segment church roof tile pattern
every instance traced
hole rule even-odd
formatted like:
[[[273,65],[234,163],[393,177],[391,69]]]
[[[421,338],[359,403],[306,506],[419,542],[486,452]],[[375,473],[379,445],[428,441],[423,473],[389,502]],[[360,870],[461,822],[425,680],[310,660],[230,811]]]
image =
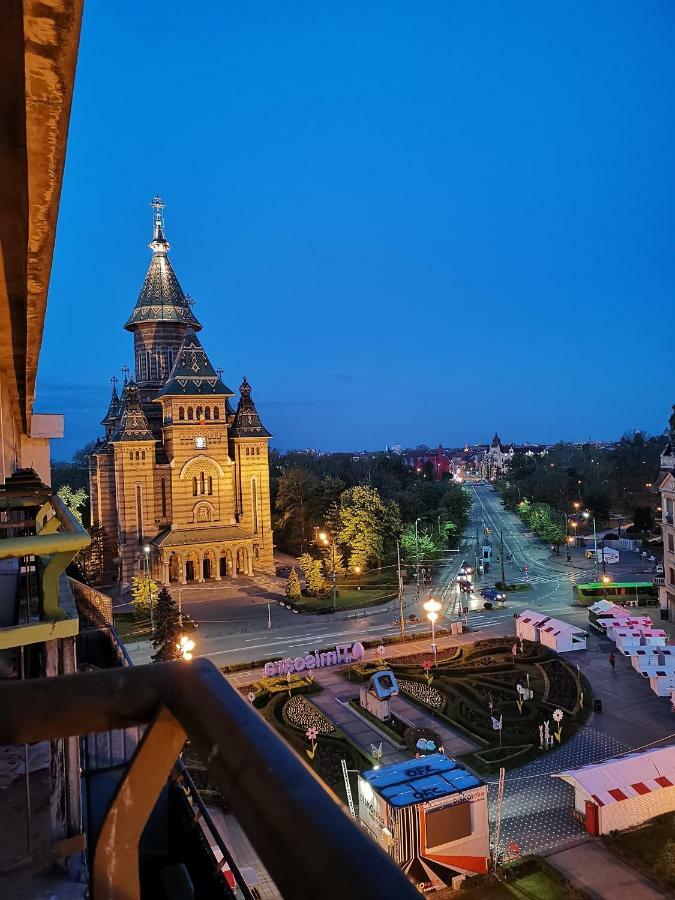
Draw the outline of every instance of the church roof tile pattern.
[[[154,198],[152,205],[156,212],[153,239],[149,245],[153,252],[153,256],[134,310],[124,327],[131,332],[140,324],[147,322],[161,322],[184,323],[191,326],[195,330],[201,329],[201,325],[192,312],[191,304],[181,287],[167,255],[171,244],[165,239],[162,212],[164,205],[159,198]]]
[[[105,426],[114,424],[119,420],[121,409],[121,401],[117,393],[116,384],[114,383],[117,379],[114,379],[111,400],[106,414],[103,420],[101,420],[101,424]]]
[[[158,396],[191,396],[216,395],[228,397],[235,395],[222,381],[210,362],[202,345],[192,328],[188,328],[180,350],[176,356],[172,370],[167,381]]]
[[[231,436],[241,438],[268,437],[273,436],[263,427],[251,396],[251,388],[245,376],[239,390],[241,395],[231,429]]]
[[[150,429],[145,413],[142,408],[137,387],[133,382],[129,382],[124,389],[121,400],[121,419],[115,431],[111,436],[110,442],[146,441],[153,441],[157,440]]]

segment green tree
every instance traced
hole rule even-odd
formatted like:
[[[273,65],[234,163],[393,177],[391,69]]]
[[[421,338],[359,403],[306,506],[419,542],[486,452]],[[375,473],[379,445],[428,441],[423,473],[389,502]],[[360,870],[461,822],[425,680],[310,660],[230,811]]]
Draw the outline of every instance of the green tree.
[[[61,500],[70,510],[81,524],[83,519],[81,510],[88,498],[88,494],[84,488],[73,489],[70,485],[63,485],[57,489],[57,495]]]
[[[155,625],[152,645],[156,652],[152,656],[153,661],[158,662],[173,660],[181,658],[182,654],[178,644],[181,634],[180,619],[178,607],[167,587],[162,587],[158,594],[155,611]]]
[[[395,502],[383,502],[377,489],[364,485],[357,485],[341,493],[339,505],[333,512],[333,517],[337,522],[338,527],[334,532],[337,543],[343,547],[348,558],[348,565],[352,569],[358,566],[363,570],[371,563],[381,563],[385,550],[385,544],[388,537],[400,531],[401,525],[399,508]]]
[[[298,563],[305,579],[306,591],[309,596],[317,596],[323,594],[327,589],[327,583],[323,574],[323,567],[321,559],[316,559],[308,553],[304,553],[298,559]]]
[[[89,527],[89,531],[91,539],[90,545],[78,554],[75,561],[79,569],[84,582],[91,585],[97,585],[101,583],[103,571],[104,530],[100,522]]]
[[[156,582],[144,575],[132,576],[131,583],[131,590],[132,598],[130,602],[135,613],[149,611],[152,605],[153,609],[157,602],[159,590]]]
[[[419,560],[420,564],[425,564],[436,561],[439,555],[439,549],[437,544],[431,535],[424,531],[418,531],[418,535],[416,538],[415,526],[413,524],[406,526],[401,536],[400,541],[402,554],[405,561],[414,565],[417,563],[417,549],[419,543]]]
[[[287,598],[294,601],[301,599],[301,587],[299,577],[296,569],[293,567],[290,572],[287,581],[285,594]]]
[[[308,542],[308,512],[320,486],[319,480],[313,473],[301,468],[294,467],[284,472],[278,480],[275,505],[277,514],[276,523],[277,527],[290,545],[304,551]]]

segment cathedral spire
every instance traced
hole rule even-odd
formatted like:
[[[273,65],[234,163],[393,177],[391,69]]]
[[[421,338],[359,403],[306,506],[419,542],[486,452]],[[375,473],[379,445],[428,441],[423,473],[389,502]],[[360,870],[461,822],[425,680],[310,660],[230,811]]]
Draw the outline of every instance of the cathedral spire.
[[[201,325],[194,315],[189,301],[181,287],[168,257],[170,245],[165,236],[164,213],[165,205],[159,196],[155,196],[151,203],[153,210],[153,238],[149,245],[153,254],[147,274],[133,312],[124,327],[130,331],[134,331],[136,327],[146,322],[166,322],[189,325],[196,331],[201,329]]]
[[[163,212],[165,205],[160,197],[157,195],[153,197],[150,205],[154,210],[154,226],[153,239],[149,245],[150,249],[155,253],[166,253],[170,249],[170,245],[166,239],[164,233],[164,221]]]
[[[111,377],[112,389],[112,394],[109,406],[106,414],[101,424],[105,426],[107,434],[109,435],[113,426],[119,419],[121,402],[117,390],[117,386],[118,380],[116,376]]]
[[[129,381],[125,386],[120,403],[119,422],[114,432],[110,438],[111,443],[131,441],[152,441],[156,440],[150,429],[147,419],[140,402],[138,388],[133,381]]]
[[[223,384],[220,374],[221,369],[217,374],[192,327],[188,327],[180,349],[177,354],[170,374],[167,381],[158,396],[188,396],[217,395],[234,396],[233,392]]]
[[[239,390],[241,394],[231,431],[232,438],[265,438],[273,436],[263,427],[255,406],[251,396],[252,391],[245,375]]]

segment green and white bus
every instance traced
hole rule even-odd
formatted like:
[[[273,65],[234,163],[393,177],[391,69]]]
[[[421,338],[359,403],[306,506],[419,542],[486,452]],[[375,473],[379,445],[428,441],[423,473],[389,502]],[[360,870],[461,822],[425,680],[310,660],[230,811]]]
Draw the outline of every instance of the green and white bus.
[[[587,607],[600,600],[605,599],[619,605],[656,606],[659,602],[659,596],[658,587],[651,582],[614,582],[610,581],[606,583],[600,582],[573,584],[573,596],[576,604]]]

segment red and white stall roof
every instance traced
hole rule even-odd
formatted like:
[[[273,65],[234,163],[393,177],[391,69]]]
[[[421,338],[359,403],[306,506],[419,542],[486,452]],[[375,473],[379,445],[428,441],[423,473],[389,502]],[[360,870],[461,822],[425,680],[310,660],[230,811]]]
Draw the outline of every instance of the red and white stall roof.
[[[552,777],[558,777],[570,784],[576,789],[580,789],[601,807],[675,786],[675,745],[631,754],[620,758],[608,760],[603,763],[588,765],[578,769],[557,773]]]

